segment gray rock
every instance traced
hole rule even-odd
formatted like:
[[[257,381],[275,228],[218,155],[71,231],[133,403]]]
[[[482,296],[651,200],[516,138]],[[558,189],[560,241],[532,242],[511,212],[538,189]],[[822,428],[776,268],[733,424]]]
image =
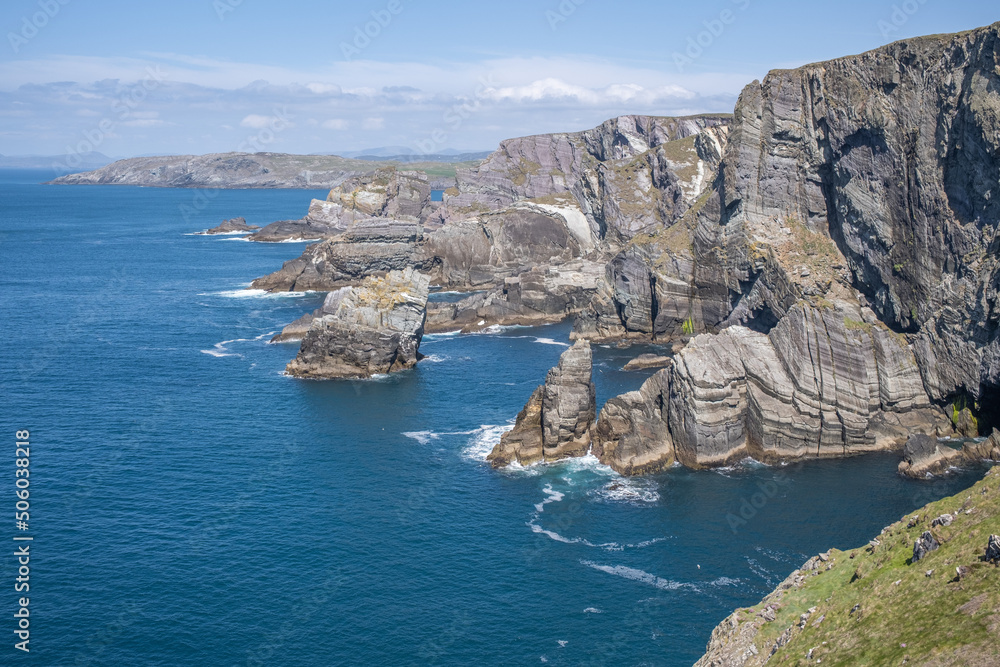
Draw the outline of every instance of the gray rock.
[[[208,230],[203,234],[208,235],[230,234],[238,232],[251,232],[261,227],[247,224],[245,218],[239,217],[225,221],[216,227]]]
[[[873,327],[860,326],[860,313],[848,302],[833,302],[832,307],[816,308],[803,304],[796,304],[768,336],[737,325],[714,335],[698,336],[674,358],[669,405],[668,422],[679,461],[691,467],[724,465],[749,455],[766,462],[821,457],[838,457],[899,446],[911,431],[935,432],[945,419],[940,410],[931,407],[919,383],[916,364],[903,339]],[[894,375],[879,372],[882,368],[894,368]]]
[[[920,538],[915,541],[913,552],[912,561],[914,563],[918,562],[924,558],[930,553],[938,549],[940,545],[931,532],[927,531],[922,534]]]
[[[628,371],[632,371],[656,368],[664,368],[670,366],[673,362],[672,357],[649,353],[643,354],[625,364],[623,370]]]
[[[470,332],[497,325],[508,326],[516,325],[533,326],[561,321],[585,308],[594,293],[599,276],[603,273],[603,265],[586,260],[578,260],[555,267],[535,268],[505,279],[502,287],[473,295],[457,303],[432,304],[428,309],[427,332],[457,331]]]
[[[288,364],[287,374],[297,377],[318,379],[333,378],[361,378],[412,368],[419,360],[419,347],[423,332],[430,279],[410,269],[391,272],[383,278],[368,278],[357,288],[344,288],[328,295],[322,311],[329,314],[314,320],[295,360]]]
[[[1000,563],[1000,536],[996,535],[991,535],[989,538],[985,556],[986,561],[994,563]]]
[[[944,472],[949,467],[961,461],[963,457],[961,451],[939,443],[936,437],[918,434],[910,437],[905,444],[903,452],[903,460],[899,466],[899,471],[906,476],[919,479]]]
[[[609,466],[622,475],[638,475],[654,473],[672,465],[675,459],[673,444],[667,424],[665,404],[669,392],[670,372],[662,370],[643,384],[639,390],[610,399],[602,409],[594,430],[593,443],[593,453],[604,464]]]
[[[537,389],[518,417],[514,429],[503,436],[487,459],[496,468],[503,467],[516,461],[524,465],[542,461],[549,462],[586,455],[590,449],[592,431],[596,415],[596,395],[592,378],[592,353],[589,343],[581,341],[563,353],[557,366],[549,372],[545,385]]]
[[[951,525],[954,520],[954,516],[950,514],[944,514],[932,520],[932,527],[942,526],[947,527]]]
[[[353,224],[351,228],[333,239],[309,246],[300,258],[285,263],[281,270],[252,282],[253,288],[271,291],[328,291],[359,283],[369,276],[380,276],[392,271],[400,271],[410,268],[425,270],[426,266],[418,254],[423,232],[418,224],[387,219],[367,218]]]
[[[988,461],[1000,462],[1000,431],[995,429],[990,437],[982,440],[966,442],[963,447],[963,453],[966,459],[971,462]]]

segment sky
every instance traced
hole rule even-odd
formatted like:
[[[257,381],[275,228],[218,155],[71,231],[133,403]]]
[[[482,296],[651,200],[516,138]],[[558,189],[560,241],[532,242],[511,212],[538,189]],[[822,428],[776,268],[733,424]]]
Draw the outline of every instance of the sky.
[[[113,157],[229,152],[343,153],[388,146],[425,154],[453,150],[492,150],[504,138],[551,132],[584,130],[621,114],[681,115],[706,112],[731,112],[742,87],[768,72],[860,52],[906,37],[971,29],[1000,20],[996,2],[957,0],[842,0],[834,4],[783,0],[708,0],[693,2],[618,0],[513,0],[478,2],[467,0],[354,0],[348,3],[313,0],[3,0],[0,15],[0,155],[53,155],[94,150]]]

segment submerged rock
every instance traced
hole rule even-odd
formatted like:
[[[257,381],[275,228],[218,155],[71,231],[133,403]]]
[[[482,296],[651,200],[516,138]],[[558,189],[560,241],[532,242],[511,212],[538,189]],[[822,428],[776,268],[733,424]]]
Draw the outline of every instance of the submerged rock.
[[[527,465],[541,461],[556,461],[567,458],[585,456],[590,449],[592,430],[596,415],[596,393],[592,378],[592,352],[589,342],[581,341],[563,353],[557,366],[550,371],[544,385],[536,389],[528,403],[519,415],[514,429],[504,435],[487,459],[493,467],[498,468],[516,462]]]
[[[327,314],[313,321],[296,358],[287,367],[288,374],[296,377],[317,379],[338,378],[364,378],[411,368],[419,361],[419,346],[423,334],[429,288],[429,278],[410,269],[391,272],[383,278],[369,278],[356,288],[345,288],[329,294],[322,310]]]
[[[225,221],[218,226],[208,230],[203,234],[208,235],[230,234],[238,232],[252,232],[261,228],[255,225],[248,225],[243,217],[230,219]]]

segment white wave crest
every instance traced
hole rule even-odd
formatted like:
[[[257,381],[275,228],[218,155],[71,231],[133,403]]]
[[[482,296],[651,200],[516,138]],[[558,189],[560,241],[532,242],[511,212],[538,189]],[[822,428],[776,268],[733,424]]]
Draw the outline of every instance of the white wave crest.
[[[513,429],[513,423],[505,425],[483,425],[468,435],[472,435],[467,445],[462,452],[464,458],[478,462],[485,462],[488,456],[499,442],[503,434]]]
[[[422,445],[428,445],[431,441],[440,439],[440,435],[431,431],[420,431],[418,432],[404,432],[402,435],[408,438],[415,440]]]
[[[621,565],[610,566],[597,564],[591,561],[581,560],[581,564],[606,573],[655,587],[662,590],[685,590],[700,591],[698,587],[692,584],[667,580],[641,570]]]

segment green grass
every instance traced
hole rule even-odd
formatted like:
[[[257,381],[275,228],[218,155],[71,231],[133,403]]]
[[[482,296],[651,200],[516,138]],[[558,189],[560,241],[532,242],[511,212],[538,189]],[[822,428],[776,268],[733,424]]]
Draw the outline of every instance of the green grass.
[[[929,505],[884,530],[875,548],[863,547],[845,552],[831,550],[829,563],[822,563],[817,572],[803,572],[807,579],[801,588],[793,588],[782,597],[774,621],[765,622],[758,615],[765,603],[740,612],[740,620],[762,624],[754,643],[760,652],[746,664],[761,664],[778,638],[790,627],[796,628],[790,641],[770,658],[769,665],[812,665],[821,660],[823,665],[1000,665],[1000,568],[981,562],[990,534],[1000,534],[1000,471],[992,470],[981,483],[955,496]],[[918,563],[911,563],[914,540],[929,529],[943,545]],[[933,519],[947,512],[957,517],[950,527],[930,527]],[[815,606],[816,610],[809,618],[804,629],[798,630],[800,615]],[[956,580],[956,567],[967,566],[971,572],[960,581]]]

